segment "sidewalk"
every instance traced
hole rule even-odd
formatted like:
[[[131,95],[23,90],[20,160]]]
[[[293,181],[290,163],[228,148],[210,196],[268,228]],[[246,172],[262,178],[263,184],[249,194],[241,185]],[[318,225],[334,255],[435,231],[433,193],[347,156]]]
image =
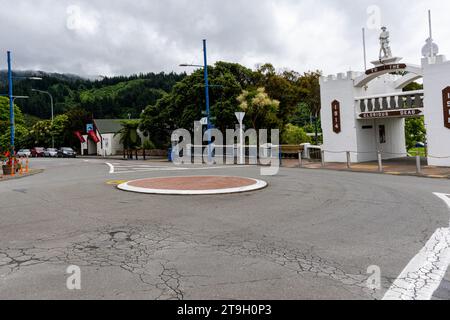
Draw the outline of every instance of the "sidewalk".
[[[450,167],[434,167],[426,165],[426,160],[422,160],[421,174],[417,174],[416,169],[416,158],[403,158],[405,159],[387,160],[383,160],[383,173],[393,175],[401,175],[416,176],[432,178],[450,179]],[[307,160],[303,160],[302,167],[308,169],[319,169],[343,171],[375,173],[379,173],[378,163],[376,162],[357,163],[351,165],[351,168],[347,168],[346,163],[326,163],[324,168],[320,162],[312,162]],[[292,168],[299,167],[299,159],[286,159],[282,161],[282,166],[285,167]]]
[[[18,173],[14,175],[16,176],[6,175],[0,174],[0,182],[5,181],[16,179],[19,179],[35,175],[43,172],[45,170],[39,169],[29,169],[31,170],[27,173],[20,174]]]

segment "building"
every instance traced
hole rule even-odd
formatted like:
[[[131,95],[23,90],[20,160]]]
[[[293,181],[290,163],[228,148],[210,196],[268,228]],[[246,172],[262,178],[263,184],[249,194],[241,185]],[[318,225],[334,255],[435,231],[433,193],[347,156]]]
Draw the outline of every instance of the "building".
[[[85,141],[81,143],[81,155],[92,155],[105,156],[122,155],[124,150],[123,146],[120,142],[121,137],[117,134],[122,128],[121,122],[126,120],[120,119],[94,119],[92,124],[88,124],[86,130],[89,134],[82,135]],[[143,134],[138,130],[138,134],[144,139]]]

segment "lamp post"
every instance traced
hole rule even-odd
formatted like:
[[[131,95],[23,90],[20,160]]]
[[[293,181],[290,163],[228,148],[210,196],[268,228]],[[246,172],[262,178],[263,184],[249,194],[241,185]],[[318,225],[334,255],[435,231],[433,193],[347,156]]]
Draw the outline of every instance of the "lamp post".
[[[14,157],[15,151],[15,126],[14,121],[15,123],[14,106],[13,89],[12,76],[11,57],[11,53],[9,50],[7,53],[8,75],[8,85],[9,89],[8,93],[9,95],[10,109],[10,135],[11,153]]]
[[[15,125],[14,102],[15,98],[25,98],[23,97],[17,97],[13,96],[13,78],[19,78],[33,80],[43,80],[39,77],[13,77],[12,73],[12,69],[11,52],[7,50],[8,77],[8,94],[10,106],[10,134],[11,154],[14,155],[15,153]]]
[[[32,89],[33,92],[35,92],[48,95],[50,97],[51,107],[51,123],[53,126],[54,116],[54,106],[53,97],[50,92],[46,91],[39,90],[35,89]],[[52,133],[52,148],[54,148],[54,137]]]
[[[208,69],[207,60],[207,41],[205,38],[203,41],[203,47],[204,65],[182,64],[180,64],[180,67],[196,67],[203,68],[204,70],[205,93],[206,109],[207,126],[208,134],[208,161],[211,162],[212,155],[211,154],[211,133],[210,129],[212,128],[210,113],[209,89]]]

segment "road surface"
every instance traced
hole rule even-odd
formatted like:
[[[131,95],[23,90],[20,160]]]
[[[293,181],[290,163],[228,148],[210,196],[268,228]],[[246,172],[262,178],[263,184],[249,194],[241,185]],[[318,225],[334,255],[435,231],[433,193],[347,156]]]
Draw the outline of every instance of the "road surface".
[[[450,182],[446,180],[302,169],[282,169],[277,176],[261,177],[257,167],[181,168],[163,162],[113,161],[108,164],[99,159],[36,159],[32,167],[45,169],[45,173],[22,179],[0,182],[0,299],[381,299],[385,297],[450,299],[450,274],[443,265],[448,257],[445,235],[449,227],[450,211],[444,200],[433,193],[450,194]],[[263,179],[269,183],[268,188],[256,192],[228,195],[183,197],[138,194],[121,191],[115,187],[119,182],[141,178],[181,175],[229,175]],[[423,262],[423,254],[431,251],[437,258],[435,269],[424,273],[424,281],[409,279],[412,269]],[[67,281],[73,274],[67,273],[69,265],[79,267],[81,290],[68,290]],[[402,281],[408,284],[400,288],[394,286]],[[430,245],[435,239],[442,246]],[[406,270],[406,280],[399,277]],[[430,294],[425,285],[434,288]]]

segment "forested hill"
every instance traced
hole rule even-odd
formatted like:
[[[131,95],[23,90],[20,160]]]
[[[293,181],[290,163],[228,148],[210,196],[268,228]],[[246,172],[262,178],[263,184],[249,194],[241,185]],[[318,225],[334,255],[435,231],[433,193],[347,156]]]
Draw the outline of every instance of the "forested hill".
[[[107,77],[95,81],[68,74],[47,73],[40,71],[20,71],[13,73],[16,77],[14,84],[14,95],[29,96],[29,99],[16,100],[16,104],[20,107],[23,113],[47,120],[50,116],[50,101],[48,95],[32,92],[32,88],[51,92],[54,99],[54,108],[55,114],[61,114],[73,109],[84,109],[97,118],[127,118],[129,113],[132,118],[138,117],[146,106],[154,104],[165,92],[169,92],[176,83],[184,78],[186,74],[164,73],[151,73],[127,76]],[[8,93],[6,71],[0,71],[0,93]],[[34,80],[22,79],[22,77],[41,77],[43,80]]]

